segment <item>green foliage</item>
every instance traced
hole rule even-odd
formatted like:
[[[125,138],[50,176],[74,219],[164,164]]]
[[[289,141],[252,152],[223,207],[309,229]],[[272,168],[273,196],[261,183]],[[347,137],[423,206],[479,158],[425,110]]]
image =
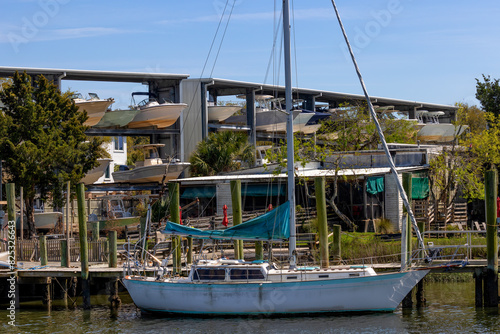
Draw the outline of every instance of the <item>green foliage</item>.
[[[457,103],[454,105],[458,107],[456,117],[457,121],[454,123],[457,125],[466,125],[469,127],[469,131],[473,134],[479,133],[486,130],[487,124],[485,113],[476,106],[470,106],[465,103]]]
[[[144,153],[142,149],[138,149],[134,148],[134,146],[139,145],[149,144],[150,142],[150,137],[140,136],[129,137],[131,136],[127,137],[127,165],[134,165],[136,161],[143,161],[144,159]]]
[[[193,176],[204,176],[215,175],[221,172],[227,172],[239,169],[243,166],[253,164],[255,157],[255,148],[247,143],[247,135],[241,132],[225,131],[220,132],[210,133],[208,137],[197,145],[197,147],[190,159],[191,167],[191,172]]]
[[[484,82],[482,82],[478,79],[476,79],[476,98],[479,100],[484,111],[492,113],[496,116],[500,116],[500,90],[499,79],[491,79],[490,76],[486,76],[482,74]]]
[[[377,233],[386,234],[394,233],[394,226],[390,220],[385,218],[381,219],[379,219],[375,221],[376,229]]]
[[[376,149],[380,141],[376,127],[367,110],[366,104],[356,105],[343,104],[339,109],[342,113],[324,122],[318,132],[319,138],[328,140],[334,151],[352,151]],[[415,143],[417,130],[412,122],[396,118],[392,113],[379,113],[377,116],[387,142],[408,143]]]
[[[77,184],[87,172],[98,165],[97,159],[106,156],[105,152],[101,147],[102,139],[95,137],[87,138],[85,131],[88,127],[82,125],[88,117],[86,113],[79,112],[68,93],[61,94],[56,86],[41,75],[32,86],[31,78],[25,73],[21,74],[16,73],[10,82],[3,83],[3,89],[0,93],[0,100],[4,105],[3,113],[0,113],[0,154],[6,162],[5,166],[8,177],[8,182],[13,182],[24,188],[24,197],[28,214],[32,209],[36,188],[40,191],[42,198],[46,198],[50,193],[54,206],[62,206],[63,201],[62,194],[63,185],[69,180],[73,184]]]

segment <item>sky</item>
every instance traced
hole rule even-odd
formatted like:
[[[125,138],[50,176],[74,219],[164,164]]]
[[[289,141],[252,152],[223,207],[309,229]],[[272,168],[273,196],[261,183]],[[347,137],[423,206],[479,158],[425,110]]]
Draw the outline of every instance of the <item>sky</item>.
[[[276,39],[277,48],[272,49],[282,1],[260,0],[144,0],[140,1],[124,0],[0,0],[0,66],[27,67],[188,74],[193,78],[210,77],[270,84],[284,85],[280,48],[281,36]],[[473,1],[453,0],[337,0],[336,3],[370,95],[374,96],[443,104],[468,103],[474,106],[476,80],[484,74],[500,79],[500,2],[492,0]],[[363,94],[353,66],[347,55],[345,44],[331,2],[326,0],[302,1],[290,0],[292,8],[292,35],[293,85],[305,88],[357,94]],[[130,92],[148,89],[140,84],[131,84],[64,81],[63,88],[84,93],[95,92],[103,98],[114,97],[118,108],[130,105]]]

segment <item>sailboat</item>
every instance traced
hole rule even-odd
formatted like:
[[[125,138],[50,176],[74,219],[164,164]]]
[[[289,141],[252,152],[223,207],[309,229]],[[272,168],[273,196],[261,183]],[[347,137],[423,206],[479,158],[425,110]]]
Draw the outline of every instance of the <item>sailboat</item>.
[[[427,274],[429,270],[402,270],[396,273],[378,274],[369,266],[352,266],[322,269],[298,266],[296,261],[295,202],[295,188],[293,154],[293,145],[287,145],[288,201],[264,215],[222,231],[202,231],[172,223],[167,224],[164,232],[174,235],[190,236],[195,238],[210,239],[289,241],[289,268],[280,269],[270,262],[217,259],[199,261],[191,266],[188,277],[165,276],[162,272],[156,277],[129,275],[124,278],[123,282],[134,302],[143,311],[198,315],[283,315],[340,312],[373,311],[393,311],[417,283]],[[286,111],[292,111],[290,51],[289,9],[288,0],[283,0],[283,19],[285,52]],[[293,142],[293,113],[289,112],[287,123],[287,139],[289,143]]]

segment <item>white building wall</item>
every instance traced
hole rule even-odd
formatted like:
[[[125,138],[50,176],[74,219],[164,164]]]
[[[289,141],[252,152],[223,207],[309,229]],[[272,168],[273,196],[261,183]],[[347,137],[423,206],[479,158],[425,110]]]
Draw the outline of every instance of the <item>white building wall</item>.
[[[229,214],[227,215],[232,215],[232,201],[231,194],[230,183],[221,183],[216,185],[216,189],[217,209],[217,215],[223,215],[223,205],[227,205],[228,209],[227,213]]]
[[[112,175],[116,165],[126,165],[127,157],[127,137],[122,136],[122,141],[121,143],[119,137],[112,137],[111,142],[107,142],[103,144],[106,150],[109,154],[112,160],[109,165],[109,179],[106,175],[105,171],[101,177],[94,183],[110,183],[114,182]]]
[[[384,176],[385,180],[385,218],[390,220],[397,231],[401,230],[403,219],[403,202],[400,196],[397,186],[396,182],[392,173],[389,173]],[[398,178],[402,183],[402,175],[398,173]]]

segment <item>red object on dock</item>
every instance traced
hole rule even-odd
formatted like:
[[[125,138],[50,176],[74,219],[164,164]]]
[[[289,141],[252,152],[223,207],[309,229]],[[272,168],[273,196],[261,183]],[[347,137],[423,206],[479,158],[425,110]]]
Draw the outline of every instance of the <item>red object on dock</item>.
[[[223,216],[222,224],[226,227],[228,226],[228,222],[227,211],[228,208],[227,205],[223,205],[223,212],[224,218]]]
[[[497,218],[500,218],[500,197],[497,197]]]

